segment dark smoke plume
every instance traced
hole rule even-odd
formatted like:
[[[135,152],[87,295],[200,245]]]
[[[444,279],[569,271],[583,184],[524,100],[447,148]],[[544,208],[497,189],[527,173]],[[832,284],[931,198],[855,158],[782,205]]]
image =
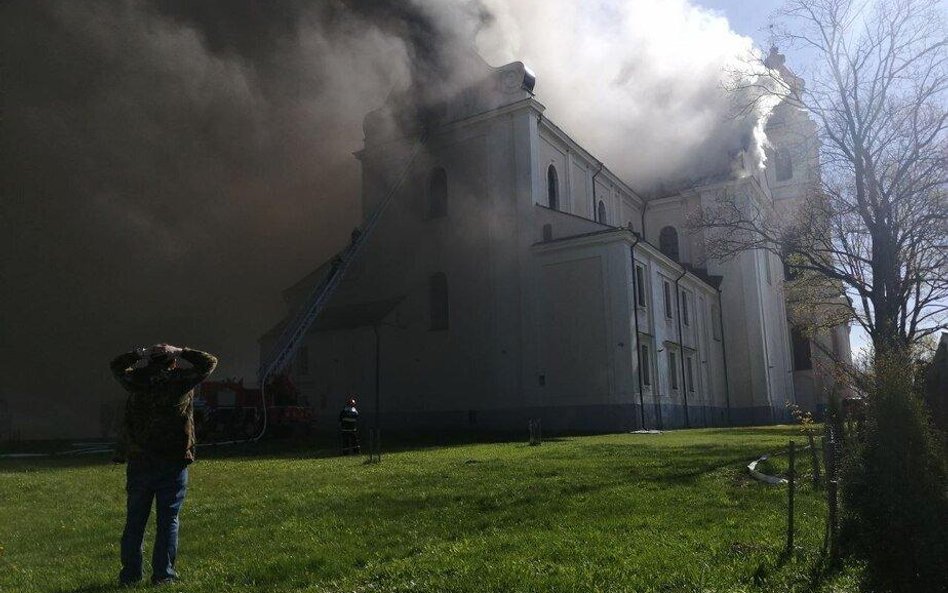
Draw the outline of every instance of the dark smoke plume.
[[[472,47],[473,28],[490,18],[477,3],[445,8],[437,3],[353,1],[100,1],[70,2],[26,0],[4,3],[0,9],[2,65],[2,159],[0,393],[12,406],[15,428],[43,436],[93,435],[98,429],[99,404],[120,397],[106,370],[109,357],[139,345],[165,341],[199,347],[221,355],[220,377],[238,373],[252,380],[257,361],[256,339],[282,314],[279,292],[328,257],[345,242],[359,219],[357,163],[351,154],[361,144],[363,115],[381,105],[392,89],[450,83],[459,49]]]
[[[594,3],[557,0],[10,0],[0,3],[2,208],[0,219],[0,396],[13,406],[15,427],[45,436],[95,433],[99,403],[120,397],[106,370],[109,357],[135,346],[164,341],[204,348],[221,355],[220,377],[235,373],[253,380],[258,358],[256,339],[282,316],[280,293],[342,247],[360,218],[358,165],[351,153],[361,147],[363,116],[390,101],[405,110],[393,123],[412,120],[483,73],[483,56],[494,66],[521,59],[538,73],[537,92],[549,116],[635,187],[646,190],[669,179],[695,179],[728,166],[735,151],[747,147],[762,162],[764,111],[755,121],[731,119],[721,77],[728,65],[756,52],[750,39],[734,34],[723,17],[685,0],[604,0]]]

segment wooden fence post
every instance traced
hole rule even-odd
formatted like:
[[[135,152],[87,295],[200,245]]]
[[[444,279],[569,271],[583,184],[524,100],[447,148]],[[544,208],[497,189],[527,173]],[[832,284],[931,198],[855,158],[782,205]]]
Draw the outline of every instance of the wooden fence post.
[[[830,560],[836,559],[838,551],[838,465],[836,441],[833,429],[827,424],[823,441],[824,462],[827,476],[827,502],[828,510],[825,548],[829,547]]]
[[[369,439],[368,440],[368,463],[381,463],[381,450],[380,429],[370,428],[368,432]]]
[[[807,431],[807,436],[811,454],[812,472],[812,476],[814,489],[818,489],[821,484],[821,473],[818,453],[816,447],[815,439],[812,432]]]
[[[529,435],[529,444],[532,446],[539,446],[542,442],[542,427],[540,419],[530,419],[528,423]]]
[[[794,501],[795,479],[795,443],[791,440],[789,444],[788,454],[789,458],[788,485],[788,516],[786,554],[791,554],[794,547]]]

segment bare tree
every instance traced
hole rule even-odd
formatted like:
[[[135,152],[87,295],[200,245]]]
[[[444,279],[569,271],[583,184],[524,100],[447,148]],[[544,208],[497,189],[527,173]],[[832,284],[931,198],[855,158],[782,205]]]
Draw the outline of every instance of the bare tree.
[[[702,212],[696,222],[707,230],[711,255],[726,257],[748,249],[768,249],[782,258],[795,280],[797,298],[815,305],[840,305],[870,336],[876,353],[905,352],[924,337],[948,327],[948,202],[945,194],[948,166],[946,91],[948,87],[948,42],[945,33],[944,6],[935,0],[790,0],[778,13],[783,31],[777,33],[778,42],[815,58],[805,84],[785,67],[776,51],[759,66],[752,86],[758,91],[780,88],[788,108],[803,110],[816,125],[820,175],[815,178],[795,213],[777,212],[774,208],[726,197]]]

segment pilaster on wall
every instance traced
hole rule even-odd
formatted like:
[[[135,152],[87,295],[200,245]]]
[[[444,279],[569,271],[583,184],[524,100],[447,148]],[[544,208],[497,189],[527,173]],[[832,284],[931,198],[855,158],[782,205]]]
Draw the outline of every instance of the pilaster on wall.
[[[537,299],[536,293],[538,281],[535,270],[528,260],[535,233],[533,227],[536,223],[533,213],[535,201],[542,191],[542,181],[535,172],[539,170],[539,141],[538,118],[542,113],[542,106],[533,103],[528,108],[511,113],[513,138],[512,155],[514,166],[514,199],[517,218],[516,239],[520,294],[520,342],[517,350],[520,356],[519,391],[522,400],[528,405],[542,405],[540,393],[537,388],[537,369],[538,361],[537,342],[539,337],[537,312],[532,305]]]

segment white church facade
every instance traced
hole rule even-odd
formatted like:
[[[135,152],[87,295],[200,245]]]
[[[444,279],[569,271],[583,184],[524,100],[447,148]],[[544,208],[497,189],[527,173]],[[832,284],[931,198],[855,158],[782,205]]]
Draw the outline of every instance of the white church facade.
[[[706,258],[704,232],[688,227],[689,215],[726,192],[766,208],[775,207],[774,185],[787,200],[805,184],[812,161],[804,157],[792,163],[797,178],[774,180],[775,172],[737,169],[725,178],[661,198],[644,198],[544,115],[544,106],[533,93],[533,76],[521,63],[503,66],[432,113],[422,143],[416,143],[380,111],[365,118],[365,146],[357,155],[363,171],[362,206],[366,220],[383,202],[387,207],[370,236],[353,238],[365,241],[328,304],[310,330],[291,367],[292,378],[323,422],[332,424],[348,393],[357,394],[363,414],[372,417],[378,388],[382,425],[388,429],[524,430],[529,419],[541,418],[545,430],[581,432],[765,423],[786,419],[785,403],[797,401],[796,390],[815,389],[795,372],[795,347],[788,324],[781,261],[767,252],[748,252],[726,262]],[[339,263],[328,262],[284,293],[290,315]],[[281,326],[261,338],[261,354],[268,353]]]

